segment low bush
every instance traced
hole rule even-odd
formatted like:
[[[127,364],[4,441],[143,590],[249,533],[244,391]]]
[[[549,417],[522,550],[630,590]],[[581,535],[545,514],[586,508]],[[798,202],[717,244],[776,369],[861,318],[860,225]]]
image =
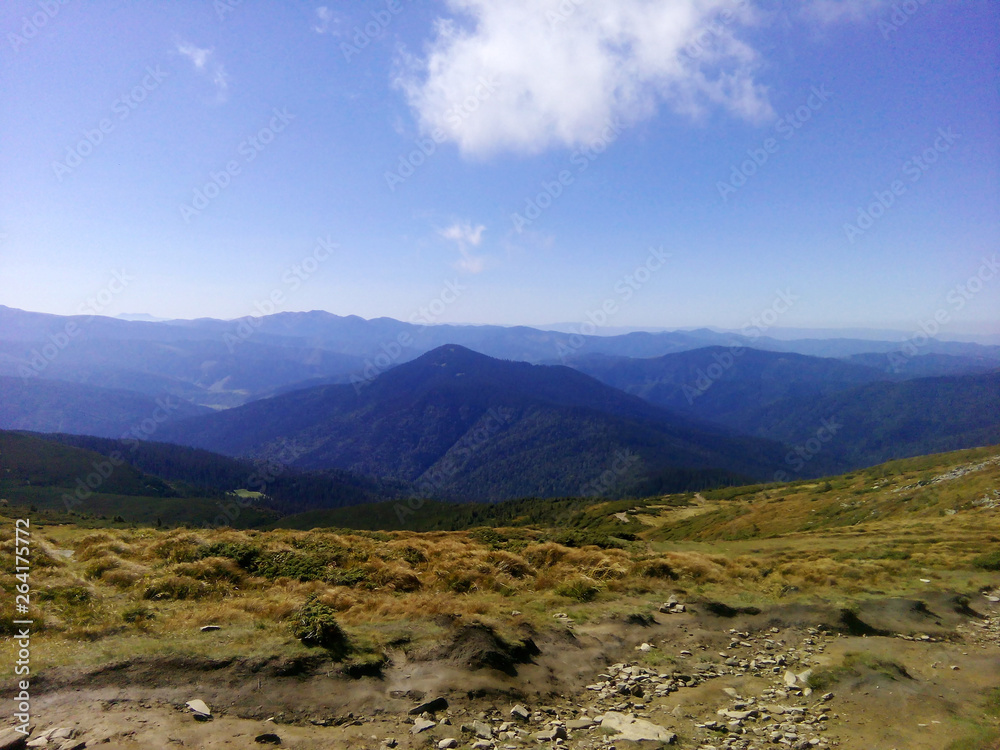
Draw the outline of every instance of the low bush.
[[[341,652],[346,651],[347,643],[346,635],[336,620],[335,610],[319,601],[316,595],[311,595],[297,611],[292,615],[291,622],[292,634],[306,646],[325,648],[332,651]]]

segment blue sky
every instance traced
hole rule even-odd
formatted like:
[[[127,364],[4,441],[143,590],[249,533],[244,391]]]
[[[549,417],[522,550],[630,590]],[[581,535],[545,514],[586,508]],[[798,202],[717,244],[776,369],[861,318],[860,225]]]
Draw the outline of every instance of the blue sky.
[[[942,335],[1000,332],[1000,185],[999,4],[989,0],[884,2],[880,0],[494,0],[335,2],[75,2],[7,0],[0,13],[0,304],[69,315],[96,298],[101,313],[145,312],[162,317],[238,317],[265,311],[324,309],[337,314],[407,319],[437,299],[435,322],[534,324],[580,321],[611,301],[608,326],[741,327],[778,303],[781,327],[890,327],[910,332],[938,315]]]

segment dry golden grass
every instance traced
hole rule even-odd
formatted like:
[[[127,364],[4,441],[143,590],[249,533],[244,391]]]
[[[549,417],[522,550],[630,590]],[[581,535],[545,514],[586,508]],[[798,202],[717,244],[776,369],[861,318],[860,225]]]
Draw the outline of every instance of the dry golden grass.
[[[873,470],[817,483],[710,498],[693,513],[678,514],[672,501],[643,508],[648,530],[624,548],[571,547],[545,540],[544,530],[505,530],[506,542],[487,544],[468,532],[367,534],[324,531],[209,531],[137,529],[91,531],[67,525],[35,529],[31,581],[37,605],[38,639],[45,644],[45,663],[69,663],[85,657],[74,644],[88,643],[87,660],[106,654],[197,652],[208,647],[197,636],[200,625],[223,624],[232,635],[225,648],[281,653],[302,648],[289,633],[288,619],[312,594],[333,611],[352,636],[378,644],[386,640],[385,631],[434,634],[439,616],[481,617],[500,624],[527,621],[542,627],[559,610],[581,619],[603,616],[621,605],[650,607],[673,592],[743,604],[907,593],[931,585],[967,591],[997,582],[996,573],[974,567],[974,560],[1000,541],[998,510],[977,502],[1000,486],[1000,461],[954,479],[936,479],[951,468],[945,458],[930,457],[873,477]],[[8,572],[13,566],[12,523],[0,525],[0,562]],[[8,573],[1,586],[12,594],[14,580]]]

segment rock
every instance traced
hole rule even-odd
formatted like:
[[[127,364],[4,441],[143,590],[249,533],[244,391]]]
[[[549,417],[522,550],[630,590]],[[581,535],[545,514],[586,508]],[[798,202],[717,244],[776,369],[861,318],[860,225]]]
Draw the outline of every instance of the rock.
[[[196,720],[206,721],[212,718],[212,712],[205,702],[199,699],[194,699],[187,702],[186,705],[193,713]]]
[[[653,646],[648,643],[642,643],[637,649],[643,652],[648,652],[652,650]]]
[[[734,688],[730,687],[725,687],[727,688],[723,688],[723,692],[725,692],[730,697],[735,699],[739,697],[738,692]]]
[[[516,704],[510,711],[511,716],[517,719],[522,720],[526,720],[530,718],[530,713],[522,704]]]
[[[784,682],[787,687],[793,687],[796,685],[797,679],[796,675],[790,671],[786,671],[783,678]]]
[[[25,747],[28,739],[31,735],[34,727],[29,725],[27,734],[23,734],[12,728],[4,730],[0,730],[0,750],[20,750]]]
[[[458,747],[459,743],[457,739],[451,738],[447,738],[439,741],[438,746],[441,750],[445,750]]]
[[[642,719],[636,719],[633,714],[624,714],[610,710],[604,714],[601,723],[601,728],[609,731],[614,735],[611,740],[625,740],[637,742],[650,741],[672,744],[676,741],[676,735],[663,727]]]
[[[221,627],[217,625],[205,625],[200,628],[200,632],[209,632],[221,630]]]
[[[493,750],[493,745],[490,741],[480,740],[471,745],[472,750]]]
[[[408,711],[408,715],[419,715],[426,712],[433,713],[447,709],[449,704],[447,700],[443,697],[438,697],[416,706],[412,708]]]
[[[411,733],[415,735],[432,728],[432,727],[436,726],[436,722],[428,719],[419,718],[415,719],[413,727],[410,728]]]
[[[276,733],[264,733],[255,737],[254,742],[261,744],[267,744],[278,745],[282,744],[281,739]]]
[[[484,722],[478,720],[473,722],[472,727],[474,734],[481,739],[492,739],[493,735],[492,727]]]
[[[567,721],[566,724],[567,728],[571,730],[578,730],[590,728],[596,724],[595,720],[588,717],[580,717],[580,718]]]
[[[533,737],[540,742],[551,742],[557,740],[566,740],[568,736],[565,727],[558,726],[551,729],[536,733]]]

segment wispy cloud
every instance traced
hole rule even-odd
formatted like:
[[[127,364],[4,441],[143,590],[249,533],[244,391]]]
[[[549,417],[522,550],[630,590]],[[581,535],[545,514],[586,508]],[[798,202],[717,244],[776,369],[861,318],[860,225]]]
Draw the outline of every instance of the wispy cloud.
[[[184,43],[178,43],[176,47],[177,52],[190,60],[196,71],[210,80],[215,90],[215,99],[218,104],[226,101],[228,95],[229,79],[224,65],[214,59],[214,48],[200,48],[192,44]]]
[[[473,226],[468,222],[457,222],[452,225],[439,231],[440,237],[456,242],[461,257],[455,262],[455,267],[467,273],[477,274],[485,270],[487,257],[473,254],[468,247],[478,247],[481,243],[483,234],[486,229],[485,225],[480,224]]]
[[[315,20],[312,27],[313,31],[319,34],[330,33],[334,35],[339,35],[339,27],[341,20],[328,6],[319,6],[315,12]]]

